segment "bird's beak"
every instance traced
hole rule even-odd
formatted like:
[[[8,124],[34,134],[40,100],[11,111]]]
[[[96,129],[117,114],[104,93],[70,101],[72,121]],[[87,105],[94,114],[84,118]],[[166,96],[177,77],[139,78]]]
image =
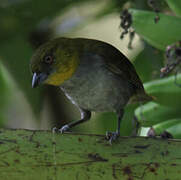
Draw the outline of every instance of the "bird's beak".
[[[33,74],[32,83],[32,88],[35,88],[36,87],[40,84],[47,79],[48,75],[44,73],[35,73]]]

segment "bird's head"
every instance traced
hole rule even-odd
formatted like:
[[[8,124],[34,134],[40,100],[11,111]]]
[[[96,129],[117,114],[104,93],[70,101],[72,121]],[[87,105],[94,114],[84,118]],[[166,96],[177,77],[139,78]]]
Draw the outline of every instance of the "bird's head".
[[[39,84],[43,83],[52,85],[57,86],[61,85],[64,81],[70,78],[76,70],[78,66],[79,62],[78,52],[76,49],[76,45],[74,44],[72,39],[64,38],[59,38],[50,41],[40,46],[36,51],[32,57],[30,64],[30,67],[33,74],[32,85],[33,88],[38,86]]]

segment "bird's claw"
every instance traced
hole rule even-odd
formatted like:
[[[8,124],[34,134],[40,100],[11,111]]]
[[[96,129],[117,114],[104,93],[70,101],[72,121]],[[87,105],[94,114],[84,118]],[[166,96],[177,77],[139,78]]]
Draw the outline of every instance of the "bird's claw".
[[[109,142],[112,146],[112,144],[113,140],[114,141],[120,136],[118,132],[106,132],[106,138]]]
[[[62,134],[70,129],[71,128],[67,125],[65,125],[58,130],[61,134]]]
[[[53,127],[52,129],[52,133],[56,133],[57,129],[57,127]]]

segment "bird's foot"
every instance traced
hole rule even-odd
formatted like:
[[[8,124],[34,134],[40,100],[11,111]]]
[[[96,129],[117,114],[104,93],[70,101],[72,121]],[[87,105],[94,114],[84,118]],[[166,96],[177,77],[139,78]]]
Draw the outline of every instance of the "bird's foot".
[[[170,133],[166,131],[165,131],[160,134],[160,135],[162,139],[173,139],[173,135]]]
[[[70,129],[69,125],[65,125],[58,130],[62,135],[65,131],[66,132]]]
[[[158,136],[159,136],[163,139],[169,139],[169,138],[173,139],[173,135],[170,133],[166,131],[164,131],[158,135],[158,133],[157,135],[154,129],[154,128],[151,127],[147,133],[148,138],[149,137],[156,138]]]
[[[56,133],[57,129],[57,127],[53,127],[52,129],[52,133]]]
[[[66,132],[71,128],[67,125],[64,125],[64,126],[59,129],[60,128],[54,127],[52,129],[52,133],[54,133],[58,132],[62,134],[65,132]]]
[[[112,142],[116,140],[120,135],[118,132],[106,132],[106,138],[109,142],[112,146]]]

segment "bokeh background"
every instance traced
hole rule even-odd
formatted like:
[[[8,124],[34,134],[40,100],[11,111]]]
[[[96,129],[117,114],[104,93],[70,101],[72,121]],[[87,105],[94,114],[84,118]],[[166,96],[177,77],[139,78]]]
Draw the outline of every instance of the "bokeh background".
[[[113,45],[126,55],[134,65],[143,83],[150,83],[148,88],[156,86],[154,90],[160,92],[155,95],[153,90],[149,93],[154,96],[160,96],[159,93],[163,95],[161,83],[154,84],[156,79],[160,79],[160,69],[168,63],[165,57],[166,47],[178,42],[181,38],[181,33],[177,31],[181,25],[181,4],[178,0],[174,2],[167,0],[156,1],[152,0],[83,0],[1,0],[0,3],[0,127],[15,128],[38,129],[51,129],[53,126],[58,128],[70,121],[80,119],[78,110],[67,100],[59,88],[45,85],[35,89],[31,89],[31,81],[32,75],[30,71],[29,64],[32,54],[39,45],[53,38],[60,37],[83,37],[101,40],[109,43]],[[158,97],[152,104],[144,105],[136,104],[127,106],[126,111],[121,128],[121,135],[134,135],[135,119],[139,120],[139,127],[147,127],[146,130],[156,125],[162,128],[159,133],[168,129],[168,126],[159,125],[162,122],[167,122],[173,119],[172,126],[176,124],[180,127],[179,103],[172,109],[162,109],[169,107],[169,97],[179,101],[180,87],[177,86],[178,97],[174,97],[175,89],[176,86],[172,80],[173,87],[170,94],[165,94],[166,103],[162,103]],[[74,131],[103,134],[108,130],[115,130],[116,126],[116,114],[107,112],[105,113],[93,113],[92,119],[89,122],[74,129]],[[128,48],[130,37],[129,32],[123,39],[119,38],[124,30],[120,27],[121,21],[120,16],[124,9],[133,9],[133,15],[131,32],[135,29],[136,33],[132,42],[132,48]],[[181,57],[177,54],[175,56],[175,49],[179,50],[180,46],[176,44],[170,57],[174,62]],[[156,117],[148,117],[155,114],[155,107],[158,112]],[[138,117],[134,117],[136,107]],[[165,106],[160,108],[160,104]],[[144,136],[146,132],[142,130]],[[165,85],[166,89],[170,86]],[[147,106],[148,111],[144,110]],[[168,77],[173,74],[167,74]],[[145,111],[148,114],[144,115]],[[177,123],[174,123],[176,118]],[[179,132],[181,128],[177,130]]]

